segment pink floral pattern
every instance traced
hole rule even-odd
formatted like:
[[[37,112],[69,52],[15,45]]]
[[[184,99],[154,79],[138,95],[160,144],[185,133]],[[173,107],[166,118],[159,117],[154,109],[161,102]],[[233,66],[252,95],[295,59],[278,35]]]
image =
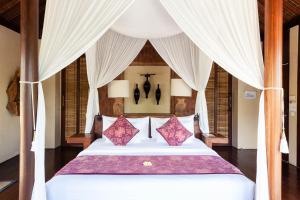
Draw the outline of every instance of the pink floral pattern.
[[[132,125],[124,116],[120,116],[109,128],[104,131],[103,130],[103,135],[104,135],[109,139],[111,140],[113,144],[121,146],[124,146],[140,131]]]
[[[170,146],[180,146],[185,140],[193,135],[193,134],[186,129],[178,120],[175,116],[173,116],[163,125],[160,127],[156,129],[162,136],[167,142]]]
[[[174,174],[243,174],[240,170],[219,156],[203,155],[180,155],[158,156],[120,156],[98,155],[96,156],[79,156],[70,162],[59,171],[56,175],[81,174],[100,174],[123,175],[138,175],[149,174],[153,175]]]

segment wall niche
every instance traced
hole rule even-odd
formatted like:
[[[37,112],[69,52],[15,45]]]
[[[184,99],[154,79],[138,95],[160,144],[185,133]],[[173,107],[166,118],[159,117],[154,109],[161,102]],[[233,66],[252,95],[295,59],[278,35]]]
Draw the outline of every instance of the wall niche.
[[[124,79],[129,80],[130,88],[130,94],[129,98],[124,98],[124,112],[127,113],[171,113],[170,105],[171,105],[170,89],[170,85],[171,69],[167,66],[129,66],[124,73]],[[151,75],[148,79],[151,85],[150,91],[147,99],[143,86],[146,80],[145,76],[141,74],[148,74],[154,74],[156,75]],[[136,104],[134,96],[134,92],[136,88],[137,83],[140,93],[138,104]],[[158,85],[161,91],[161,95],[160,100],[158,105],[157,103],[156,96],[156,92]]]

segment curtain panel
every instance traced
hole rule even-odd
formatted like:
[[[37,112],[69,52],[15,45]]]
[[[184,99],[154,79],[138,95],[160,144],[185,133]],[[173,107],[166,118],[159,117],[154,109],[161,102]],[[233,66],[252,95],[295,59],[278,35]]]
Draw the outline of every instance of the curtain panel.
[[[257,0],[236,1],[232,0],[160,0],[168,12],[183,31],[200,49],[220,66],[235,77],[252,86],[262,90],[264,89],[264,67],[260,39]],[[265,135],[264,98],[264,93],[261,93],[258,129],[257,164],[256,195],[256,199],[261,200],[269,199],[268,178],[266,150]]]
[[[147,41],[146,39],[139,39],[130,37],[117,33],[110,30],[102,36],[97,42],[97,43],[90,48],[86,53],[87,69],[87,73],[89,85],[89,95],[87,107],[86,120],[86,124],[85,133],[90,133],[93,124],[94,116],[100,112],[99,105],[98,92],[97,88],[101,87],[109,83],[124,71],[134,59],[138,54]]]
[[[47,1],[45,15],[43,31],[39,56],[39,74],[38,97],[38,104],[36,130],[32,148],[35,154],[35,175],[34,186],[32,196],[32,200],[46,200],[45,175],[45,135],[46,115],[45,104],[42,85],[42,81],[50,77],[60,71],[87,51],[109,28],[129,7],[133,4],[134,0],[92,0],[88,1],[84,0],[53,0]]]
[[[212,60],[203,52],[184,34],[178,34],[178,35],[170,37],[158,39],[151,39],[150,41],[154,47],[160,55],[173,70],[193,89],[197,91],[197,96],[195,108],[195,113],[199,113],[199,120],[200,128],[203,133],[207,135],[209,134],[209,129],[207,109],[206,99],[205,94],[205,90],[210,74],[212,66]]]

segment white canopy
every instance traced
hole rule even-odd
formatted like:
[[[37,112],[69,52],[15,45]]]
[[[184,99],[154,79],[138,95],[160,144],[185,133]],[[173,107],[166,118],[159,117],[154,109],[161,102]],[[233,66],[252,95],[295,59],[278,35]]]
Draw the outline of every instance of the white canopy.
[[[172,36],[182,32],[182,31],[160,3],[159,0],[136,0],[133,4],[113,25],[111,28],[113,30],[124,35],[139,38],[160,38]]]
[[[198,50],[213,60],[230,73],[241,80],[259,89],[263,89],[263,61],[260,43],[258,14],[257,7],[257,0],[238,1],[234,0],[159,0],[104,0],[100,1],[96,0],[85,1],[81,0],[52,0],[47,2],[40,53],[39,76],[41,82],[64,68],[95,44],[110,27],[120,33],[146,39],[171,36],[181,32],[178,27],[193,41]],[[37,200],[46,200],[44,162],[45,134],[45,106],[42,85],[39,83],[38,109],[36,134],[33,146],[35,153],[35,182],[32,199]],[[264,120],[263,94],[261,97],[258,136],[257,176],[256,183],[256,199],[264,200],[269,199]],[[173,69],[184,72],[188,67],[192,69],[188,76],[181,75],[194,88],[201,91],[206,83],[199,88],[196,83],[202,76],[203,83],[208,81],[200,74],[203,69],[207,75],[209,64],[205,70],[203,65],[197,66],[196,62],[187,67],[176,59],[172,60],[168,59],[180,51],[173,48],[174,51],[162,52],[171,48],[164,45],[167,40],[151,40],[160,53]],[[138,7],[146,5],[143,12],[133,13]],[[196,75],[191,83],[187,79],[191,74]],[[110,80],[115,77],[109,73],[104,78]],[[104,65],[101,69],[95,69],[101,73],[103,68],[107,70],[109,66]],[[91,90],[95,88],[96,82],[91,82]],[[129,55],[125,60],[130,61],[133,54]],[[127,11],[124,18],[119,17]],[[118,70],[125,67],[120,64]],[[90,69],[88,75],[94,70]],[[135,2],[134,7],[129,8]],[[190,43],[186,42],[182,47]],[[136,49],[141,48],[137,44]],[[167,11],[168,15],[163,9]]]

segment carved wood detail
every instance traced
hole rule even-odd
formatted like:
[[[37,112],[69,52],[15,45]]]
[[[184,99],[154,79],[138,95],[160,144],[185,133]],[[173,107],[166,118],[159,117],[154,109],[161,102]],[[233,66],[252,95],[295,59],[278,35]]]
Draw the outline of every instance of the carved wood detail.
[[[19,84],[20,78],[20,69],[18,69],[15,73],[13,78],[11,80],[7,88],[6,93],[8,97],[8,102],[6,108],[11,114],[18,116],[20,116],[20,82]]]

